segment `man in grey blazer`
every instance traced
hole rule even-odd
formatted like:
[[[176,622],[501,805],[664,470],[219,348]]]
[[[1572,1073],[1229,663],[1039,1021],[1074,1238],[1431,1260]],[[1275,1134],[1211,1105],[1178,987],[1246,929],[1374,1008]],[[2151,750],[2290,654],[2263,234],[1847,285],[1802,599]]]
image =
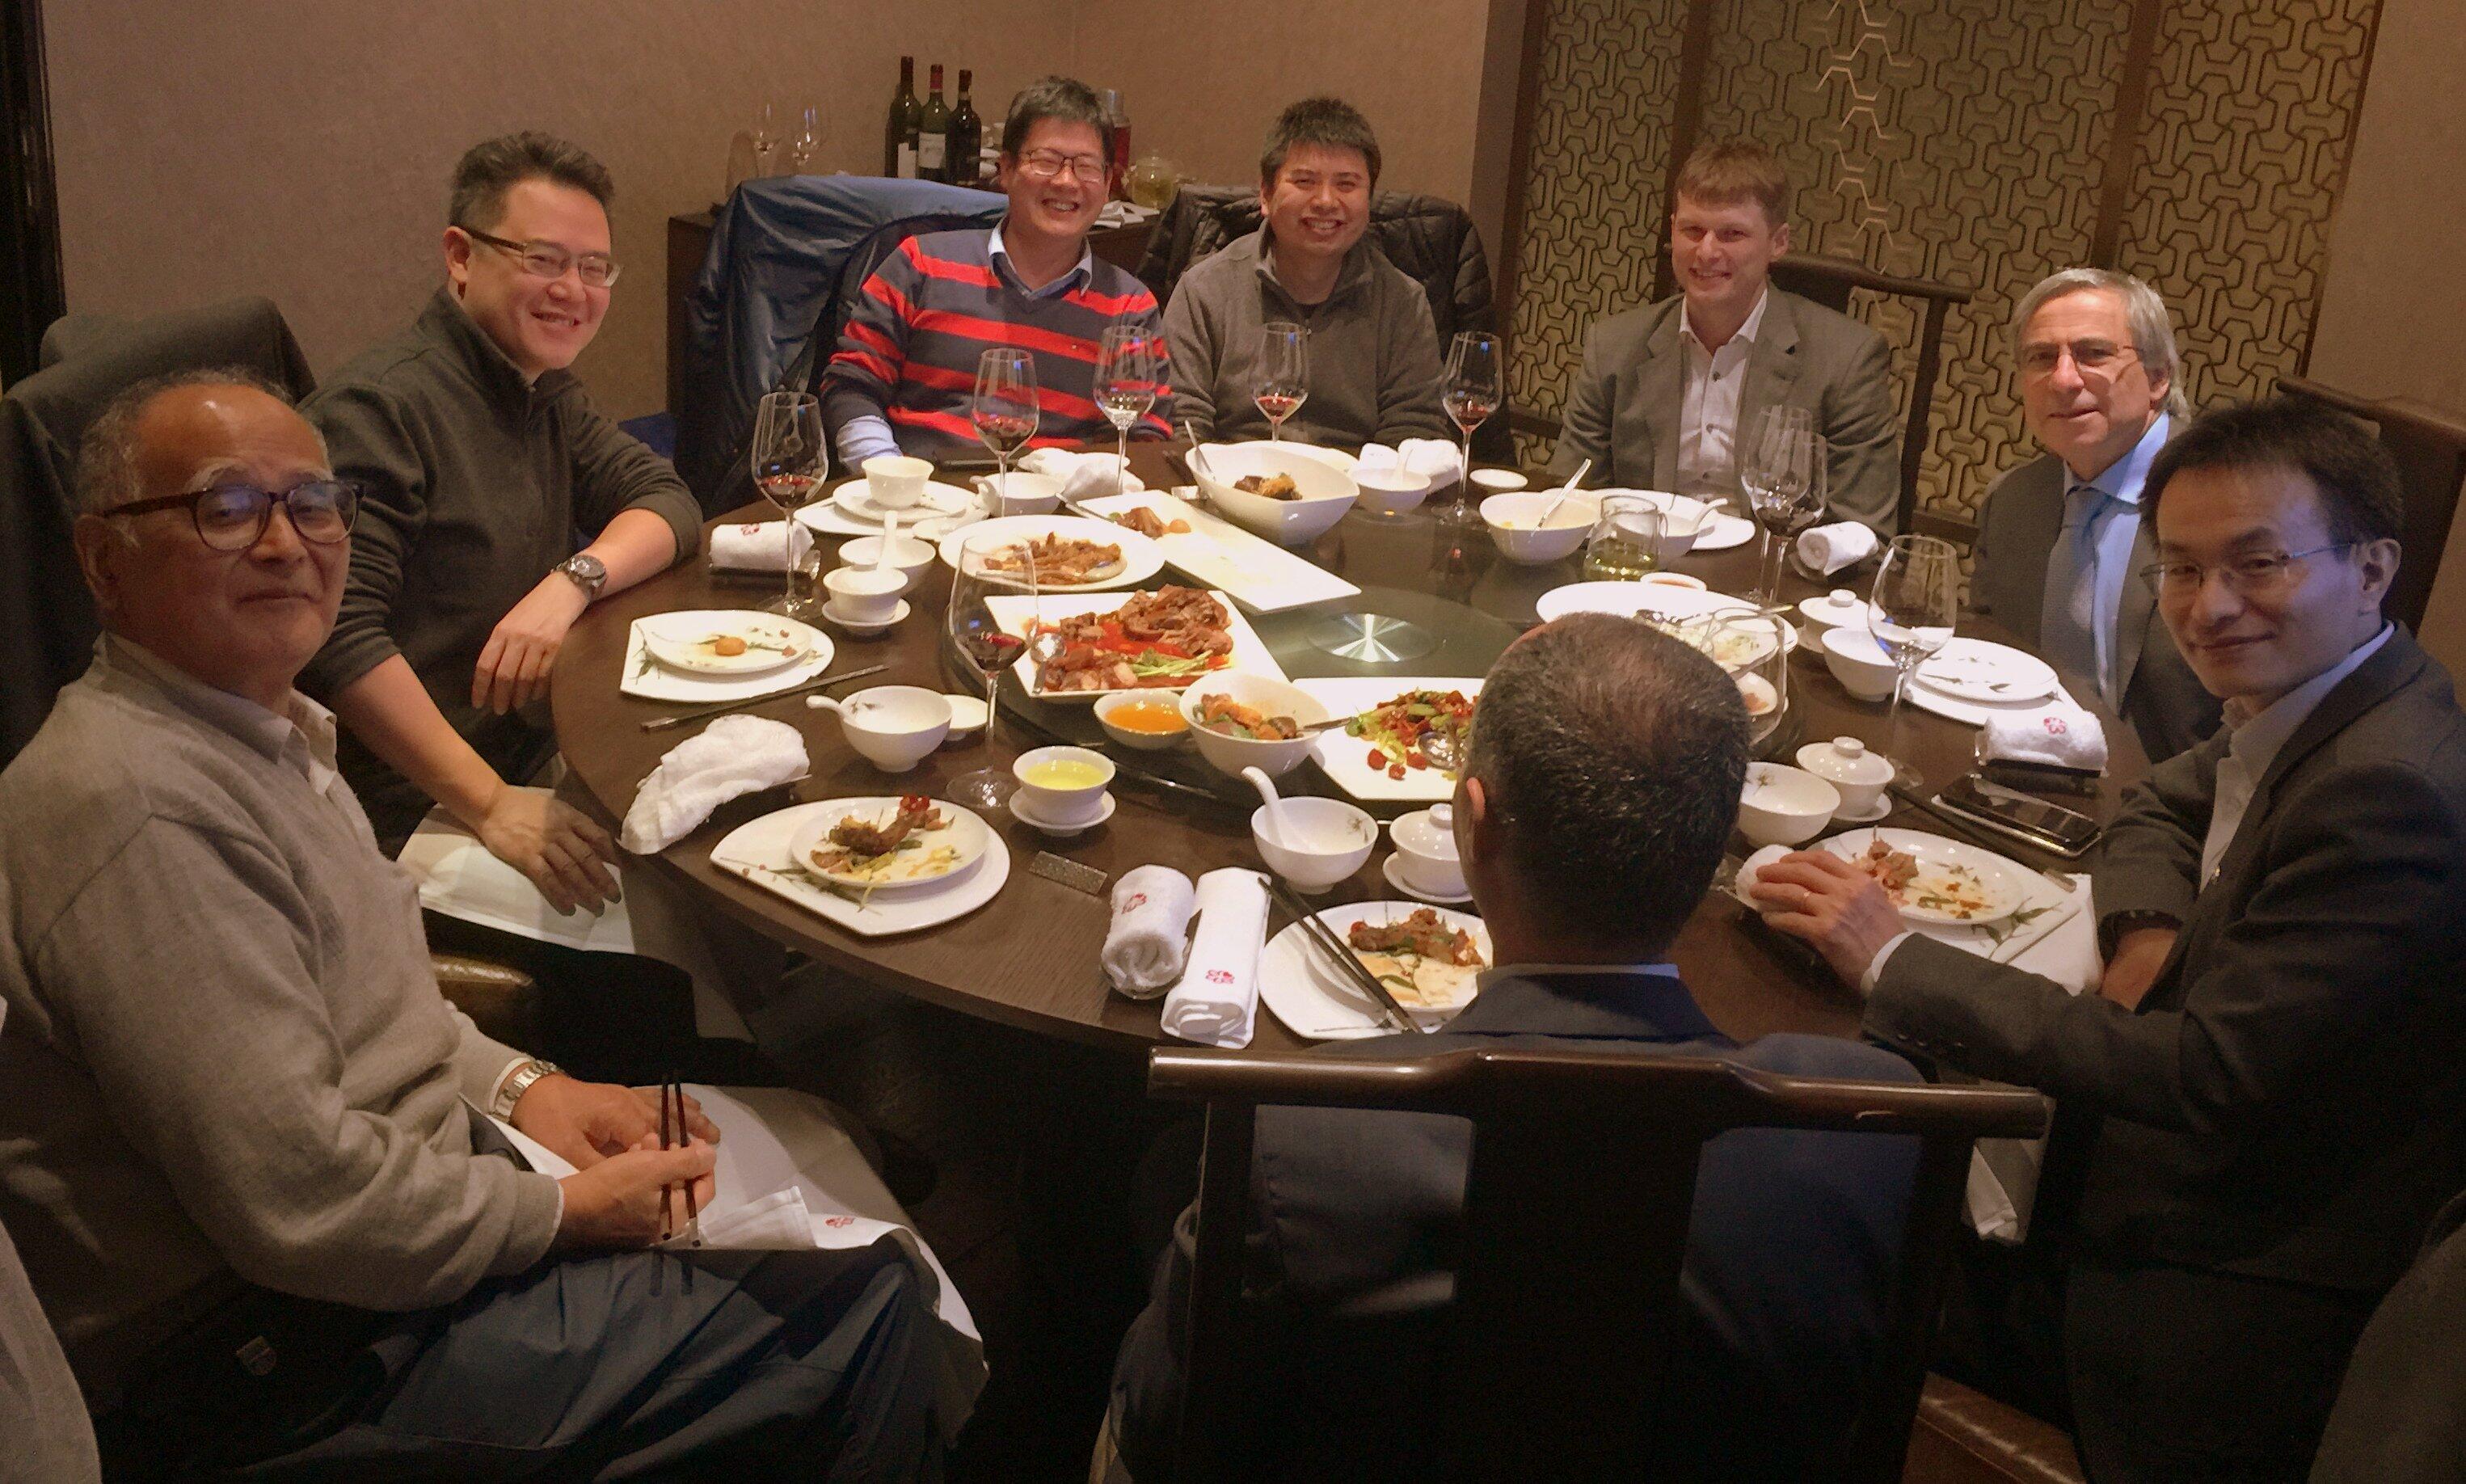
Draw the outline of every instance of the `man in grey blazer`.
[[[2154,289],[2132,275],[2102,269],[2069,269],[2043,280],[2017,304],[2011,349],[2021,376],[2026,422],[2045,453],[1998,479],[1984,504],[1971,593],[1973,608],[1998,620],[2133,727],[2147,756],[2160,761],[2185,751],[2217,730],[2221,705],[2184,660],[2164,624],[2153,622],[2157,592],[2136,575],[2155,560],[2154,535],[2141,509],[2148,467],[2188,412],[2179,379],[2180,362],[2165,305]]]
[[[1718,1058],[1788,1074],[1906,1082],[1916,1074],[1898,1055],[1847,1040],[1778,1033],[1739,1046],[1710,1024],[1668,958],[1669,944],[1704,894],[1734,820],[1748,751],[1736,685],[1688,647],[1607,615],[1575,615],[1528,634],[1491,668],[1454,818],[1468,879],[1496,954],[1476,1000],[1439,1033],[1340,1043],[1348,1054],[1410,1058],[1471,1048],[1562,1049]],[[1454,1290],[1451,1236],[1460,1222],[1472,1130],[1463,1119],[1368,1111],[1261,1109],[1253,1171],[1253,1401],[1269,1423],[1254,1477],[1294,1481],[1432,1477],[1446,1430],[1428,1404],[1439,1323]],[[1851,1135],[1754,1130],[1707,1144],[1692,1210],[1684,1285],[1689,1301],[1674,1396],[1636,1399],[1667,1417],[1665,1478],[1786,1479],[1823,1476],[1838,1445],[1881,1325],[1881,1275],[1892,1271],[1915,1162],[1907,1141]],[[1128,1336],[1114,1375],[1114,1436],[1137,1484],[1165,1484],[1182,1381],[1178,1360],[1195,1227],[1186,1211],[1156,1271],[1154,1300]]]
[[[1771,150],[1750,141],[1714,141],[1692,154],[1678,179],[1670,247],[1680,294],[1598,322],[1587,336],[1581,370],[1567,402],[1550,474],[1563,482],[1590,458],[1589,485],[1733,493],[1768,409],[1803,407],[1830,444],[1827,501],[1832,519],[1861,521],[1888,537],[1896,529],[1900,459],[1888,345],[1877,332],[1845,315],[1769,285],[1770,262],[1790,249],[1786,175]]]
[[[2316,404],[2279,400],[2208,414],[2158,455],[2145,492],[2157,537],[2159,613],[2206,686],[2226,698],[2226,731],[2152,770],[2111,825],[2093,886],[2107,965],[2099,992],[2074,997],[2050,980],[1909,934],[1874,883],[1827,854],[1797,853],[1760,877],[1766,922],[1812,941],[1845,981],[1867,991],[1866,1028],[1881,1041],[1987,1078],[2032,1086],[2098,1119],[2078,1207],[2065,1302],[2066,1369],[2083,1456],[2098,1481],[2299,1478],[2317,1445],[2349,1351],[2378,1298],[2405,1270],[2431,1215],[2466,1182],[2466,725],[2447,673],[2380,611],[2399,558],[2400,484],[2390,460],[2359,425]]]

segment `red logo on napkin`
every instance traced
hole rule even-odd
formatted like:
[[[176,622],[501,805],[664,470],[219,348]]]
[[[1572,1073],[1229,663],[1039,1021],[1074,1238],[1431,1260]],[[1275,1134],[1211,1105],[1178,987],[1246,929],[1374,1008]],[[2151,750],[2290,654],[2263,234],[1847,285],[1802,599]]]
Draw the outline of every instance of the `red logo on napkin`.
[[[1211,984],[1227,985],[1233,981],[1233,977],[1228,970],[1218,968],[1207,971],[1205,978]]]
[[[739,527],[740,532],[746,535],[751,536],[758,534],[761,528],[759,524],[748,523]]]
[[[1136,911],[1144,905],[1148,899],[1144,891],[1131,895],[1122,905],[1121,911],[1126,913]]]
[[[855,1218],[847,1215],[835,1215],[823,1219],[822,1225],[834,1228],[843,1228],[853,1225]]]
[[[2059,736],[2065,735],[2069,729],[2063,718],[2051,714],[2043,718],[2042,725],[2051,735]]]

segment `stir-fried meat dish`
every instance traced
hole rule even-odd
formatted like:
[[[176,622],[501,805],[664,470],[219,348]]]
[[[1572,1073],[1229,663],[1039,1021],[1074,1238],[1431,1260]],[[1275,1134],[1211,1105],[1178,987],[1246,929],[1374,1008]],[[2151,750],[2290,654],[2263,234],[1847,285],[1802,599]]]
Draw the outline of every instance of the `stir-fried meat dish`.
[[[1913,855],[1893,849],[1881,837],[1872,840],[1868,849],[1850,863],[1891,892],[1909,886],[1918,875],[1918,863]]]
[[[1037,689],[1042,692],[1080,692],[1148,687],[1180,688],[1199,676],[1228,662],[1231,653],[1230,616],[1221,602],[1204,590],[1168,586],[1152,593],[1136,593],[1112,612],[1061,619],[1044,627],[1062,639],[1063,652],[1040,667]]]
[[[1188,533],[1192,528],[1187,521],[1177,518],[1168,524],[1155,510],[1144,506],[1132,507],[1108,517],[1113,522],[1153,539],[1169,534]]]
[[[1234,488],[1273,500],[1290,501],[1302,498],[1296,483],[1289,475],[1280,473],[1272,475],[1255,475],[1245,476],[1234,482]]]
[[[1120,546],[1049,533],[993,553],[985,562],[985,570],[997,573],[1023,573],[1031,561],[1040,586],[1073,586],[1113,574],[1124,566]]]
[[[853,862],[886,855],[896,849],[914,832],[941,829],[948,823],[930,798],[921,796],[904,796],[891,821],[879,825],[851,816],[844,819],[829,832],[828,840],[838,850],[814,852],[816,863],[826,870],[841,870]]]
[[[1434,911],[1426,908],[1418,910],[1401,921],[1379,926],[1357,920],[1348,932],[1348,941],[1355,950],[1367,953],[1400,954],[1408,953],[1447,964],[1468,967],[1483,963],[1470,933],[1448,926]]]
[[[1244,705],[1225,695],[1213,695],[1201,703],[1199,724],[1213,731],[1237,737],[1257,740],[1293,740],[1304,735],[1300,725],[1290,716],[1270,716],[1255,708]]]

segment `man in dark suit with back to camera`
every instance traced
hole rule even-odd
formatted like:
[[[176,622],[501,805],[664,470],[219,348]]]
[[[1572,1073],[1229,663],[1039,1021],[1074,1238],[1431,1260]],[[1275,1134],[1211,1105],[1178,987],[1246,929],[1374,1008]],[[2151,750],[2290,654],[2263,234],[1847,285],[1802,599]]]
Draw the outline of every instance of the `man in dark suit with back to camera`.
[[[1809,411],[1814,431],[1829,440],[1827,520],[1863,522],[1888,537],[1897,527],[1899,450],[1889,347],[1878,332],[1841,313],[1770,285],[1769,266],[1790,249],[1787,175],[1770,149],[1759,143],[1733,140],[1709,142],[1691,154],[1677,180],[1669,248],[1680,294],[1608,317],[1591,327],[1550,468],[1551,479],[1563,482],[1590,458],[1589,485],[1645,487],[1717,497],[1734,494],[1767,409],[1784,406]]]
[[[2154,622],[2158,593],[2133,575],[2155,560],[2155,532],[2142,511],[2144,482],[2159,452],[2189,415],[2180,381],[2181,365],[2165,304],[2152,287],[2127,273],[2083,267],[2052,274],[2026,294],[2013,314],[2012,350],[2021,379],[2027,424],[2045,454],[1997,479],[1983,506],[1971,600],[2130,725],[2152,761],[2176,755],[2216,731],[2221,705],[2186,662],[2163,622]]]
[[[2466,1180],[2466,726],[2447,673],[2381,612],[2400,557],[2401,489],[2390,459],[2359,424],[2314,403],[2282,399],[2215,412],[2195,421],[2155,458],[2142,501],[2155,529],[2157,608],[2189,664],[2225,705],[2227,731],[2151,771],[2111,824],[2093,885],[2106,968],[2098,993],[2071,996],[2052,981],[1910,934],[1874,882],[1823,852],[1800,852],[1760,873],[1766,922],[1813,942],[1844,980],[1867,992],[1866,1027],[1877,1040],[1983,1077],[2037,1088],[2100,1120],[2090,1154],[2066,1289],[2066,1367],[2083,1458],[2098,1481],[2299,1478],[2314,1451],[2349,1353],[2375,1302],[2406,1268],[2432,1212]]]
[[[1731,829],[1747,760],[1746,722],[1736,686],[1713,663],[1680,642],[1608,615],[1576,615],[1531,632],[1490,671],[1453,818],[1466,874],[1495,951],[1476,1000],[1439,1033],[1343,1043],[1347,1055],[1416,1057],[1464,1049],[1551,1049],[1721,1058],[1789,1075],[1908,1082],[1914,1068],[1885,1050],[1826,1036],[1771,1035],[1741,1047],[1712,1026],[1667,957],[1670,942],[1704,895]],[[1261,1108],[1254,1162],[1249,1316],[1260,1352],[1248,1397],[1272,1455],[1260,1478],[1428,1478],[1446,1429],[1428,1404],[1438,1325],[1454,1288],[1449,1241],[1461,1219],[1472,1127],[1463,1119],[1390,1112]],[[1674,1369],[1666,1477],[1795,1478],[1820,1473],[1841,1441],[1882,1324],[1879,1275],[1892,1271],[1916,1158],[1912,1142],[1860,1135],[1759,1130],[1729,1133],[1706,1145],[1695,1188],[1684,1278],[1690,1327]],[[1116,1365],[1112,1425],[1122,1459],[1140,1484],[1171,1478],[1171,1444],[1183,1381],[1177,1364],[1195,1227],[1185,1210]]]

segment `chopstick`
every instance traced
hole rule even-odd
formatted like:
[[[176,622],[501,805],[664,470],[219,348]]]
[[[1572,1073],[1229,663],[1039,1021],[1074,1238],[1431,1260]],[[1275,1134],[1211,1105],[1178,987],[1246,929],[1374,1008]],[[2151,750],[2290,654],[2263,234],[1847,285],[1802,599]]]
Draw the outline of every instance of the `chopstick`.
[[[672,1127],[671,1099],[673,1104],[674,1147],[682,1147],[690,1142],[685,1124],[684,1093],[680,1080],[661,1083],[660,1098],[661,1149],[671,1148]],[[691,1180],[682,1183],[686,1219],[685,1230],[690,1246],[698,1248],[704,1243],[699,1225],[698,1203]],[[668,1186],[663,1186],[661,1192],[662,1242],[675,1236]]]
[[[670,1083],[662,1082],[660,1088],[660,1135],[661,1152],[672,1149],[669,1093]],[[660,1191],[661,1208],[661,1242],[666,1242],[674,1236],[671,1197],[672,1185],[663,1183]]]
[[[798,686],[754,697],[644,721],[640,725],[641,731],[652,731],[802,694],[842,682],[882,673],[889,667],[886,663],[879,663],[825,676]]]
[[[1335,936],[1332,930],[1280,881],[1270,878],[1267,886],[1272,897],[1302,925],[1307,939],[1333,962],[1354,986],[1365,992],[1389,1019],[1390,1023],[1408,1033],[1426,1034],[1428,1029],[1404,1011],[1388,991]]]

